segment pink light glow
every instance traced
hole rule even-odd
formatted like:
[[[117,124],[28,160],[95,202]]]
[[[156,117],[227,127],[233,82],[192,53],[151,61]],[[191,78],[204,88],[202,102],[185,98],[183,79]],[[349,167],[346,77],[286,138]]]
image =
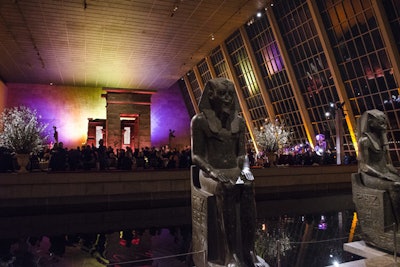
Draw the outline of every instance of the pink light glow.
[[[50,141],[54,142],[53,135],[53,131],[52,127],[56,126],[58,131],[59,141],[64,143],[64,147],[74,148],[81,145],[86,142],[88,122],[88,117],[99,118],[106,118],[105,99],[101,98],[102,88],[96,88],[66,87],[59,86],[24,84],[7,84],[9,91],[7,102],[8,107],[21,105],[25,105],[33,109],[36,109],[43,122],[48,123],[48,130]]]
[[[167,90],[161,90],[156,94],[152,96],[151,119],[151,133],[152,145],[156,147],[164,146],[169,143],[169,129],[175,130],[175,138],[172,139],[171,146],[173,148],[177,147],[179,148],[190,145],[190,118],[177,84],[176,84]]]
[[[283,68],[283,64],[280,57],[278,49],[275,43],[271,43],[271,44],[261,50],[264,57],[265,66],[269,75],[272,75],[282,70]]]
[[[105,92],[100,88],[74,87],[26,84],[7,84],[8,90],[8,95],[6,103],[6,107],[25,105],[36,110],[41,117],[41,121],[48,123],[48,132],[50,140],[54,142],[53,135],[53,126],[57,127],[59,141],[64,143],[64,147],[74,148],[85,143],[87,138],[88,122],[88,118],[99,119],[106,119],[106,100],[100,96]],[[162,146],[168,144],[169,140],[169,129],[175,130],[176,137],[172,140],[172,147],[182,147],[190,145],[190,119],[178,86],[177,85],[166,90],[162,90],[152,96],[151,115],[151,138],[152,146]]]

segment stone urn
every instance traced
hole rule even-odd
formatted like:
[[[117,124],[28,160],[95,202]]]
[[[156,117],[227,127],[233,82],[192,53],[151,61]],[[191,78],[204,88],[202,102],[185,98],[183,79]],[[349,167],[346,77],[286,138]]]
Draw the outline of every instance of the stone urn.
[[[266,157],[267,156],[270,168],[271,167],[276,167],[277,161],[277,153],[273,151],[269,151],[271,152],[265,152]]]
[[[29,172],[27,168],[29,163],[30,158],[30,154],[24,153],[17,153],[16,156],[19,167],[18,173],[27,173]]]

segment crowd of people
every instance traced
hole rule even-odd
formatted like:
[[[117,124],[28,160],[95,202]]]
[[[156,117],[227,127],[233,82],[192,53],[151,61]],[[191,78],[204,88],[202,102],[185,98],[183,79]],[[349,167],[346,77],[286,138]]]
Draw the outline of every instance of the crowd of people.
[[[146,147],[133,150],[129,147],[114,150],[112,147],[105,147],[101,139],[98,147],[87,145],[71,149],[64,147],[63,142],[55,143],[52,148],[45,148],[38,153],[31,153],[28,169],[31,171],[39,170],[54,171],[84,171],[97,170],[101,171],[112,170],[158,169],[164,169],[189,168],[191,164],[191,154],[190,147],[186,147],[180,151],[176,149],[170,149],[167,145],[160,148],[151,147],[153,148]],[[4,148],[0,148],[0,172],[4,172],[18,170],[18,166],[13,152]]]
[[[304,146],[299,146],[289,147],[285,149],[274,152],[270,152],[260,151],[257,153],[251,149],[248,150],[247,154],[249,158],[251,166],[257,168],[264,168],[274,166],[310,166],[329,165],[333,165],[337,164],[336,153],[328,149],[322,152],[316,149],[313,149],[305,144]],[[346,153],[344,156],[343,163],[345,165],[353,164],[357,164],[357,159],[355,155],[350,155]]]
[[[28,167],[29,171],[88,171],[127,170],[160,169],[189,169],[192,164],[191,153],[191,147],[187,146],[180,150],[175,148],[171,148],[167,145],[158,148],[154,147],[147,147],[132,150],[129,146],[123,149],[114,149],[110,146],[106,147],[101,139],[98,147],[91,145],[85,145],[71,149],[64,147],[63,142],[55,143],[52,148],[45,148],[38,153],[32,153]],[[274,153],[257,152],[250,147],[247,151],[251,167],[258,168],[265,168],[273,166],[300,166],[323,165],[336,164],[336,154],[329,151],[320,154],[311,149],[303,149],[299,150],[291,149]],[[0,172],[13,172],[19,169],[15,155],[12,151],[0,146]],[[351,164],[356,162],[356,158],[346,155],[344,160],[344,164]]]

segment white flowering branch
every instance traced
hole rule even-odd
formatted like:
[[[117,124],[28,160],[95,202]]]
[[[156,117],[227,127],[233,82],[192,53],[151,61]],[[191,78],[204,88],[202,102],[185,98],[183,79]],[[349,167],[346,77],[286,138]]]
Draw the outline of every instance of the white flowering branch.
[[[284,124],[277,121],[273,122],[266,120],[262,127],[253,131],[256,144],[261,148],[266,151],[271,152],[275,152],[279,149],[284,147],[290,143],[291,136],[291,132],[287,129]]]
[[[25,106],[19,106],[6,109],[3,111],[0,117],[0,128],[3,132],[0,132],[0,145],[8,148],[18,153],[28,153],[37,151],[41,149],[47,137],[45,131],[47,124],[38,121],[38,116],[36,110],[33,110]]]

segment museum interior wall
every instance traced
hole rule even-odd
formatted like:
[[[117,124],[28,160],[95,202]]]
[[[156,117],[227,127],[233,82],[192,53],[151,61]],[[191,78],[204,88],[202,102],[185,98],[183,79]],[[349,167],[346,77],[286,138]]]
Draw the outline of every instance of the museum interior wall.
[[[247,127],[247,139],[257,146],[253,133],[262,127],[266,119],[283,123],[293,132],[291,146],[316,146],[317,136],[325,135],[327,148],[335,153],[338,146],[347,155],[356,156],[358,149],[356,139],[357,120],[366,110],[377,109],[383,111],[389,119],[388,141],[390,154],[394,162],[400,162],[400,88],[399,84],[400,78],[400,6],[398,0],[332,0],[328,1],[302,0],[275,1],[265,7],[263,11],[256,14],[227,38],[215,43],[215,48],[182,77],[187,101],[192,107],[191,111],[194,115],[204,86],[208,80],[217,77],[226,77],[234,81],[241,108],[241,114],[245,118]]]
[[[88,125],[88,119],[106,119],[106,100],[102,96],[105,92],[103,88],[48,85],[32,84],[17,84],[9,83],[0,87],[0,110],[3,110],[2,106],[7,107],[25,105],[35,109],[40,116],[42,121],[49,124],[49,135],[52,136],[53,126],[57,127],[59,137],[59,141],[63,142],[64,146],[72,148],[86,143],[87,139]],[[178,86],[174,85],[167,90],[161,90],[152,96],[151,114],[150,118],[151,130],[151,145],[157,147],[165,145],[169,143],[169,128],[175,131],[175,137],[171,142],[173,147],[182,148],[190,144],[190,119]]]

